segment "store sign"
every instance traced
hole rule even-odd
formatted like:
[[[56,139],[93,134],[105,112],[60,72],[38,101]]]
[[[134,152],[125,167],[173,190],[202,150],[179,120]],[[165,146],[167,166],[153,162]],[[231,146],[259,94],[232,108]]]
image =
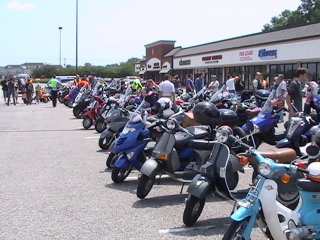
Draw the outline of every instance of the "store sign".
[[[191,64],[191,60],[182,60],[182,58],[179,62],[180,67],[182,65],[190,65]]]
[[[203,61],[207,64],[212,63],[216,63],[220,62],[218,60],[222,59],[222,55],[215,55],[211,56],[208,56],[202,57],[202,61]]]
[[[159,59],[155,58],[151,58],[147,63],[147,70],[150,71],[159,70],[161,67],[161,63]]]
[[[246,50],[244,51],[240,51],[239,53],[240,61],[251,61],[253,58],[253,50]]]
[[[277,50],[272,50],[260,49],[258,52],[258,57],[261,59],[267,60],[268,59],[276,59],[277,57]]]

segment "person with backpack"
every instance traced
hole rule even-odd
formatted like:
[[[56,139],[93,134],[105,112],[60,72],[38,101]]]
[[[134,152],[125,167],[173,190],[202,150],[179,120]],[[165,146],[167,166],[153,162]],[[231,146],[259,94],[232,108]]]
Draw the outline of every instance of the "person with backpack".
[[[54,107],[56,107],[57,101],[57,97],[59,86],[62,84],[54,77],[52,77],[50,81],[47,84],[50,89],[51,93],[51,98],[53,106]]]
[[[28,79],[26,85],[25,84],[26,91],[27,105],[31,105],[32,103],[32,96],[34,92],[34,88],[32,82],[32,80],[30,79]]]
[[[10,98],[12,95],[13,100],[13,104],[16,105],[15,96],[14,97],[15,92],[15,88],[14,79],[13,77],[10,77],[10,80],[8,84],[8,87],[7,102],[8,107],[10,103]]]

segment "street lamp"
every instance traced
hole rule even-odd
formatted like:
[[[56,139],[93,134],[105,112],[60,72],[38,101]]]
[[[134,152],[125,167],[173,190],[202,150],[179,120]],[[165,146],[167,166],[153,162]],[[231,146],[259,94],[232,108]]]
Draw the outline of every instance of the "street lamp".
[[[61,27],[58,28],[60,32],[60,43],[59,56],[59,66],[61,66],[61,32],[63,28]]]
[[[76,75],[78,75],[78,0],[76,0]]]

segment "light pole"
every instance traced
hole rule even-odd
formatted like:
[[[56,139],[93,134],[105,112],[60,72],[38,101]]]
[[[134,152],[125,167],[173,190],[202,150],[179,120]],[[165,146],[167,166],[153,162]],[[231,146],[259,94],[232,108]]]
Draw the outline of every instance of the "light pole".
[[[63,28],[61,27],[58,28],[60,32],[60,43],[59,56],[59,66],[61,66],[61,32]]]
[[[78,0],[76,0],[76,75],[78,75]]]

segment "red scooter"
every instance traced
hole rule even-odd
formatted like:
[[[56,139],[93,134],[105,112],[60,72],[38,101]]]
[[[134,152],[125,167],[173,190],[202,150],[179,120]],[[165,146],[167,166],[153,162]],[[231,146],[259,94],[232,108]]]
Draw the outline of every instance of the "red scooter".
[[[92,102],[87,108],[83,116],[83,123],[82,121],[83,126],[85,129],[89,129],[95,122],[98,117],[101,113],[101,111],[106,103],[105,102],[102,98],[98,96],[94,96],[94,98]]]

